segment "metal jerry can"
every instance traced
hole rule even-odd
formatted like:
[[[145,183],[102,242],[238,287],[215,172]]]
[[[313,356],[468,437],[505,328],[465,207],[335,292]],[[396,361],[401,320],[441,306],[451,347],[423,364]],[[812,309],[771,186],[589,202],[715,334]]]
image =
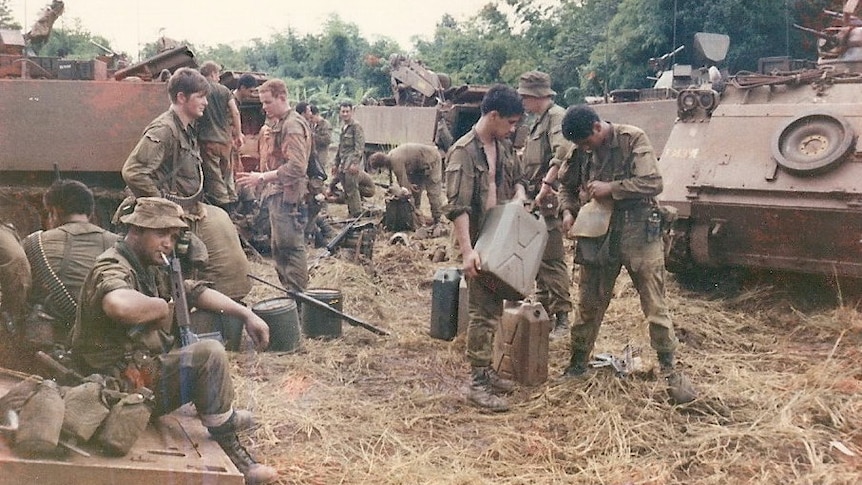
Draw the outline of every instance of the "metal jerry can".
[[[512,302],[506,301],[500,325],[494,343],[493,361],[495,370],[504,378],[511,379],[527,386],[534,386],[546,381],[548,374],[548,361],[550,320],[543,306],[537,302]]]
[[[458,328],[459,286],[461,279],[461,271],[457,268],[441,268],[436,271],[432,286],[432,299],[431,316],[430,337],[445,340],[451,340],[456,336]]]

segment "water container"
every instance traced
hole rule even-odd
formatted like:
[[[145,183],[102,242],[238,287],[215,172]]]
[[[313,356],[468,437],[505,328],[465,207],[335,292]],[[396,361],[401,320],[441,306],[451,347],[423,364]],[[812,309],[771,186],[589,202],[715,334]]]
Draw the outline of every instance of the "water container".
[[[521,203],[514,202],[493,207],[488,211],[474,249],[480,254],[482,270],[479,272],[478,281],[501,298],[509,300],[522,300],[533,291],[535,280],[548,238],[547,227],[542,216],[532,214],[525,209]]]
[[[297,350],[301,343],[301,336],[297,306],[294,300],[286,297],[280,297],[262,301],[252,306],[252,311],[268,324],[270,331],[270,344],[267,350],[271,351],[288,352]]]
[[[432,297],[431,316],[430,337],[445,340],[452,340],[457,333],[458,325],[458,307],[459,285],[461,278],[461,271],[457,268],[441,268],[436,271],[432,287]]]
[[[342,337],[342,319],[338,316],[315,305],[305,302],[301,304],[302,324],[303,334],[309,338],[315,338],[330,339]],[[340,290],[327,288],[316,288],[303,291],[308,296],[326,303],[335,309],[343,312],[343,298]]]
[[[548,357],[549,335],[551,323],[546,311],[539,302],[506,302],[499,330],[495,337],[493,359],[495,369],[503,377],[514,380],[526,386],[534,386],[546,381],[548,373]]]

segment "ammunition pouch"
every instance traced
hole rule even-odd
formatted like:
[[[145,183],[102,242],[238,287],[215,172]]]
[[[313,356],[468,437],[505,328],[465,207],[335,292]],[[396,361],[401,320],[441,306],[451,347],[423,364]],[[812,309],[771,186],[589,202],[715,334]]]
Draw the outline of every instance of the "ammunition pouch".
[[[63,397],[65,405],[65,411],[62,428],[64,432],[82,442],[88,441],[94,434],[98,428],[108,416],[110,411],[103,397],[103,391],[105,387],[105,381],[103,377],[95,374],[87,378],[87,382],[68,389]]]
[[[604,265],[610,263],[610,256],[609,245],[610,239],[609,234],[597,237],[577,237],[576,240],[574,262],[581,265]]]

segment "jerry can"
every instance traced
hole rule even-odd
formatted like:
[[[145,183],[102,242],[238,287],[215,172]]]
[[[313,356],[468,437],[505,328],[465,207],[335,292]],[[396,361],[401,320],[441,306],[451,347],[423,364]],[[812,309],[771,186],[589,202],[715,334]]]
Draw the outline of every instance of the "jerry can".
[[[458,325],[458,289],[462,274],[458,268],[441,268],[436,271],[432,286],[432,299],[431,316],[430,337],[445,340],[452,340],[457,333]]]
[[[544,250],[548,239],[547,225],[541,215],[529,213],[520,202],[513,202],[492,207],[486,215],[474,249],[480,254],[482,268],[477,280],[491,291],[506,300],[521,300],[532,293]]]
[[[546,381],[548,373],[549,334],[551,327],[551,322],[543,306],[537,302],[507,302],[504,306],[504,311],[494,344],[493,363],[495,369],[502,377],[516,381],[527,386],[535,386]]]

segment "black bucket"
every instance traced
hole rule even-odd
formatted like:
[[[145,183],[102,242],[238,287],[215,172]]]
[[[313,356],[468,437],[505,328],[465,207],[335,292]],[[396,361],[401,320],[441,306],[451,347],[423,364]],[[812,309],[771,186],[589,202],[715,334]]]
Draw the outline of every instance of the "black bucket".
[[[342,319],[338,316],[326,310],[308,302],[302,302],[302,322],[303,332],[306,337],[311,338],[334,339],[342,336]],[[304,292],[308,296],[326,303],[330,306],[339,311],[343,311],[343,299],[340,290],[325,288],[317,288],[315,289],[309,289]]]
[[[271,351],[288,352],[297,350],[300,346],[301,338],[297,307],[295,300],[285,297],[279,297],[258,302],[252,306],[252,311],[268,324],[270,332],[270,344],[267,350]]]

